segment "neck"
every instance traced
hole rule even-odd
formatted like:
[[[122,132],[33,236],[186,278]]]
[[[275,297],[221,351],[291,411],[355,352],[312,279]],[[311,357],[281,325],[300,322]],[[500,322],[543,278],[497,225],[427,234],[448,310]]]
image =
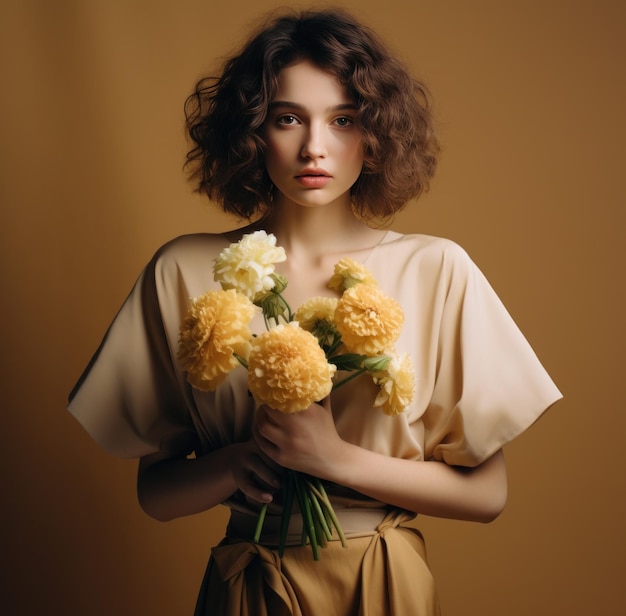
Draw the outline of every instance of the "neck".
[[[275,205],[270,214],[258,223],[259,227],[276,235],[279,245],[283,246],[289,255],[290,260],[322,261],[326,257],[332,258],[336,255],[368,249],[377,244],[384,235],[384,231],[370,227],[355,216],[349,204],[335,203],[325,207],[304,207],[280,203]]]
[[[334,296],[327,286],[335,265],[341,258],[348,257],[364,264],[373,249],[384,239],[385,230],[371,228],[354,216],[349,203],[343,207],[339,202],[327,206],[315,207],[305,207],[294,204],[274,204],[270,214],[254,224],[253,228],[266,230],[276,236],[278,245],[284,248],[287,254],[287,261],[277,264],[276,271],[286,276],[289,281],[285,296],[292,307],[297,307],[310,298],[316,296]]]

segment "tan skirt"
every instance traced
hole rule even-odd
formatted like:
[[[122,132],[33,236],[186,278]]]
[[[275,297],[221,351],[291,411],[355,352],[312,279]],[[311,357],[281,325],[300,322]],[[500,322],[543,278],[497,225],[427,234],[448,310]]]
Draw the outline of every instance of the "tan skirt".
[[[309,546],[289,546],[281,559],[278,550],[229,536],[213,549],[197,602],[195,616],[434,616],[440,613],[433,579],[426,562],[424,539],[416,529],[399,525],[412,517],[403,512],[391,511],[373,530],[349,534],[347,549],[338,541],[331,541],[321,551],[320,561],[314,560]]]

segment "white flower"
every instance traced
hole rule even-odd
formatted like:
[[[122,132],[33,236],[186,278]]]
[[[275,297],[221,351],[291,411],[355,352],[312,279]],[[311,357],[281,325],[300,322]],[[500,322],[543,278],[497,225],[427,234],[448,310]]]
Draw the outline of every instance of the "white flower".
[[[275,264],[286,260],[286,255],[284,249],[276,246],[276,238],[273,234],[269,234],[261,230],[243,236],[239,242],[231,244],[228,248],[224,249],[215,260],[213,270],[215,281],[219,282],[223,289],[235,289],[242,293],[252,300],[257,293],[271,290],[276,284],[273,275],[275,268]]]
[[[374,403],[374,407],[379,407],[385,415],[397,415],[405,411],[413,399],[415,386],[413,366],[410,357],[407,353],[400,356],[394,353],[385,371],[374,373],[372,375],[375,384],[379,386],[379,392]]]

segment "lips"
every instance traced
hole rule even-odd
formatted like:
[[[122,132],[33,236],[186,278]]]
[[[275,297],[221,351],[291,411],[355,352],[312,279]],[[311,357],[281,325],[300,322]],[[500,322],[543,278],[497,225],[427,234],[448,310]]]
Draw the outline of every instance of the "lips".
[[[319,188],[323,187],[329,183],[332,177],[328,172],[323,169],[313,168],[307,168],[294,177],[300,184],[308,188]]]
[[[306,188],[322,188],[328,184],[331,180],[330,176],[320,175],[304,175],[296,177],[296,181]]]
[[[306,168],[296,175],[297,178],[302,177],[331,177],[330,173],[325,170],[321,168]]]

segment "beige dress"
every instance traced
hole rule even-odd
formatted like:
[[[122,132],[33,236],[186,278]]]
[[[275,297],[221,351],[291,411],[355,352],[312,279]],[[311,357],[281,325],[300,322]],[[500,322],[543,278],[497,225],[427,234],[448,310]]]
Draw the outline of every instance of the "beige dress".
[[[416,373],[416,395],[409,410],[392,418],[371,407],[376,393],[368,377],[360,378],[332,393],[332,406],[338,431],[345,440],[387,455],[412,460],[438,460],[453,465],[476,466],[530,426],[561,395],[481,272],[459,246],[448,240],[422,235],[403,235],[390,231],[364,262],[383,290],[401,303],[407,317],[396,351],[410,353]],[[218,285],[212,280],[212,261],[230,242],[222,235],[201,234],[177,238],[160,249],[142,273],[70,397],[69,410],[101,446],[118,456],[137,457],[158,451],[163,442],[193,443],[197,455],[250,438],[254,402],[247,393],[245,370],[236,368],[215,392],[201,392],[190,387],[176,359],[178,331],[190,299]],[[291,545],[282,559],[278,559],[272,528],[278,518],[279,506],[271,508],[261,546],[248,541],[257,510],[236,493],[228,503],[233,513],[225,540],[213,550],[198,601],[197,614],[255,615],[424,616],[438,613],[434,585],[426,563],[423,542],[418,532],[402,525],[411,515],[337,486],[328,486],[350,542],[347,550],[333,540],[322,552],[321,561],[313,561],[308,546]],[[293,532],[298,537],[296,515]]]

